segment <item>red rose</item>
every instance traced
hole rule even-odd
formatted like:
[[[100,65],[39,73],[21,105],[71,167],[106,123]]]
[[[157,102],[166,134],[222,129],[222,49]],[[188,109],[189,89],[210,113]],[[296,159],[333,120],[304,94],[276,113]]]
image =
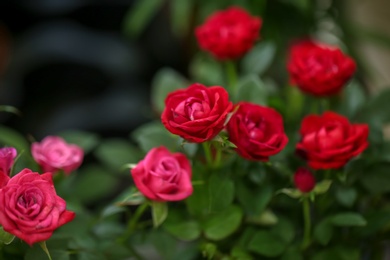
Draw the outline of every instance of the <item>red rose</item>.
[[[168,149],[164,147],[158,147],[150,150],[143,160],[138,163],[136,167],[131,170],[131,174],[135,184],[141,193],[151,200],[160,201],[177,201],[185,199],[192,194],[193,190],[191,179],[192,173],[190,163],[184,154],[178,153],[170,153]]]
[[[56,194],[52,179],[52,173],[45,173],[41,175],[28,169],[24,169],[10,179],[6,186],[0,189],[0,223],[3,227],[5,231],[10,233],[20,238],[30,245],[39,242],[47,240],[52,236],[54,230],[63,225],[73,220],[75,213],[66,210],[66,202]]]
[[[263,21],[258,17],[252,17],[243,9],[239,7],[231,7],[223,11],[218,11],[214,13],[208,18],[204,24],[196,28],[196,36],[199,44],[202,49],[209,52],[218,59],[222,60],[229,59],[234,59],[238,58],[251,49],[254,43],[259,36],[259,31]]]
[[[305,193],[312,191],[315,186],[316,182],[314,176],[308,169],[304,168],[299,168],[295,173],[293,179],[294,179],[294,183],[298,190]]]
[[[191,142],[199,143],[210,140],[218,134],[224,127],[225,121],[228,114],[232,109],[232,104],[229,100],[228,94],[226,90],[219,86],[214,86],[208,88],[200,84],[196,83],[185,89],[181,89],[170,93],[165,100],[165,108],[161,116],[162,124],[172,133],[178,135]]]
[[[308,162],[309,166],[315,169],[332,169],[339,168],[346,164],[350,159],[358,155],[366,149],[368,145],[367,139],[369,131],[368,125],[364,124],[351,124],[345,117],[332,112],[325,112],[322,116],[314,115],[305,116],[301,126],[300,133],[302,137],[300,142],[296,146],[297,153],[304,157]]]
[[[237,146],[236,151],[243,157],[247,159],[253,160],[268,161],[269,156],[277,154],[284,148],[288,141],[288,139],[284,131],[283,120],[281,116],[278,112],[271,108],[245,102],[237,103],[238,109],[231,118],[227,126],[227,130],[229,134],[229,140]]]
[[[0,188],[4,186],[5,186],[9,179],[10,171],[14,163],[14,159],[15,159],[17,155],[17,151],[15,148],[11,147],[3,147],[5,148],[0,148]]]
[[[46,136],[40,143],[36,142],[32,144],[31,149],[32,155],[36,162],[42,167],[43,171],[52,171],[63,170],[67,174],[69,174],[80,166],[83,160],[84,154],[83,150],[78,146],[74,144],[69,144],[64,141],[61,137],[55,136]]]
[[[354,60],[344,54],[337,47],[316,43],[309,40],[299,42],[292,47],[290,51],[290,57],[288,63],[288,69],[292,83],[297,85],[303,92],[317,96],[327,96],[337,94],[354,73],[356,69],[356,65]]]

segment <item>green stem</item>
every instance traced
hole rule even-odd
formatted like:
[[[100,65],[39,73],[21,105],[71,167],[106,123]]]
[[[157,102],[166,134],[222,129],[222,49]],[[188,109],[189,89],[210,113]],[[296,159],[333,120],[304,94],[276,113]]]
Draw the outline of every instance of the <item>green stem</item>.
[[[39,243],[41,247],[48,257],[49,260],[52,260],[51,256],[46,245],[46,241],[41,242]]]
[[[311,233],[311,223],[310,208],[310,204],[309,197],[304,197],[303,200],[303,205],[302,203],[303,208],[304,228],[304,234],[302,243],[301,247],[303,251],[304,250],[309,246],[311,242],[311,237],[310,239]]]
[[[217,168],[220,166],[222,154],[222,149],[218,149],[216,146],[216,154],[214,162],[214,167]]]
[[[227,78],[227,83],[229,87],[228,90],[229,88],[230,96],[231,94],[234,98],[236,95],[237,78],[237,74],[236,67],[234,61],[229,60],[225,62],[225,66]]]
[[[120,242],[125,243],[129,238],[134,231],[135,229],[139,219],[142,215],[148,206],[149,205],[148,202],[145,202],[139,206],[138,207],[134,214],[128,223],[126,231],[124,235],[120,238]]]
[[[204,151],[206,159],[207,164],[208,166],[212,166],[213,162],[211,151],[211,143],[209,142],[203,142],[202,144]]]

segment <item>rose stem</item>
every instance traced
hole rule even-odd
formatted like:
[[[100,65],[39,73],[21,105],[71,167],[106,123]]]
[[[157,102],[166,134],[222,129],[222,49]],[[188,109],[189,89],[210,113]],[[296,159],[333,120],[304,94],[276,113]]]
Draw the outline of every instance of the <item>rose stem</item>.
[[[302,203],[303,209],[304,227],[304,235],[301,248],[304,250],[310,245],[311,240],[310,236],[311,232],[311,223],[310,208],[310,204],[309,197],[304,197]]]
[[[202,144],[204,151],[208,167],[209,166],[211,166],[213,162],[212,157],[211,151],[210,142],[203,142]]]
[[[128,223],[126,231],[123,236],[118,241],[123,243],[126,242],[134,231],[136,227],[137,223],[139,219],[142,215],[148,206],[150,204],[147,202],[145,202],[139,206],[138,207]]]
[[[229,88],[230,95],[231,95],[235,98],[236,93],[237,77],[236,67],[234,61],[229,60],[225,62],[225,66],[228,84]]]
[[[216,151],[216,154],[214,162],[214,167],[217,168],[220,166],[221,159],[222,155],[222,149],[221,149],[217,147],[215,147]]]

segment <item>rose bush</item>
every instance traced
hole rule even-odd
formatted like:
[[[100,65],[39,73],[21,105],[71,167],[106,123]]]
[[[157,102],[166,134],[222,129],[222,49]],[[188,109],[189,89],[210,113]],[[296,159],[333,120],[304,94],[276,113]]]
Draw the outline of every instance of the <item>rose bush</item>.
[[[0,222],[4,230],[20,238],[30,245],[39,242],[48,240],[52,235],[54,230],[63,225],[73,220],[76,213],[66,210],[66,202],[56,194],[52,179],[52,173],[48,172],[43,174],[33,172],[29,169],[24,169],[19,173],[12,177],[5,186],[0,189]]]
[[[259,37],[259,31],[263,21],[258,17],[251,17],[249,13],[240,7],[231,7],[225,10],[216,12],[208,17],[204,24],[196,28],[196,36],[201,49],[211,53],[215,57],[220,60],[233,59],[239,58],[241,56],[251,49],[254,43]]]
[[[178,153],[171,153],[166,147],[158,147],[150,150],[143,160],[138,163],[136,167],[131,170],[131,174],[135,184],[141,193],[151,200],[160,201],[177,201],[182,200],[190,196],[193,191],[191,180],[192,172],[190,163],[184,154]]]
[[[231,118],[227,126],[227,130],[229,134],[229,140],[237,146],[236,151],[243,157],[250,160],[268,161],[269,157],[278,153],[286,146],[288,139],[284,131],[283,120],[280,114],[272,108],[262,106],[246,102],[241,102],[237,104],[238,109]]]
[[[303,119],[300,130],[301,140],[296,146],[297,152],[308,161],[309,166],[315,169],[336,169],[343,166],[352,158],[360,154],[368,147],[368,143],[367,139],[369,131],[368,125],[364,124],[351,124],[345,117],[333,112],[327,111],[322,116],[314,115],[308,115]]]
[[[339,48],[321,43],[316,42],[309,40],[304,40],[297,43],[291,47],[289,60],[287,66],[291,83],[297,85],[303,92],[317,96],[327,96],[337,94],[354,73],[356,69],[356,65],[353,59],[341,52]]]
[[[67,174],[69,174],[80,166],[83,160],[84,153],[82,149],[78,146],[73,144],[69,144],[65,142],[65,140],[60,137],[56,136],[47,136],[40,142],[36,142],[32,144],[31,148],[31,152],[35,160],[42,168],[44,172],[63,170]]]
[[[232,110],[232,104],[229,100],[228,92],[223,88],[219,86],[207,87],[199,83],[195,83],[187,88],[174,91],[167,96],[165,102],[166,106],[161,116],[161,120],[164,125],[171,133],[176,134],[188,141],[198,143],[210,140],[214,137],[224,128],[225,122],[229,112]]]

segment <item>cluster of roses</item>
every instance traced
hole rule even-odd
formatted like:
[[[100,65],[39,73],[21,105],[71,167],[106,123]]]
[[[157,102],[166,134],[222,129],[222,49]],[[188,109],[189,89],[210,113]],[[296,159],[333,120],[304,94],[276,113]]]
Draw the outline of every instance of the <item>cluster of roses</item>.
[[[17,157],[17,150],[12,147],[0,148],[0,224],[6,232],[8,232],[23,240],[30,245],[47,240],[52,236],[54,230],[63,225],[73,220],[75,216],[74,212],[66,210],[66,201],[57,195],[53,182],[53,175],[60,171],[69,174],[80,166],[83,160],[84,153],[81,148],[73,144],[66,143],[62,138],[54,136],[48,136],[39,143],[37,142],[33,143],[31,147],[31,152],[34,159],[39,165],[44,173],[40,174],[29,169],[24,169],[18,173],[11,177],[13,166]]]
[[[189,142],[203,143],[211,140],[222,131],[226,130],[230,140],[236,147],[235,149],[239,155],[248,160],[268,161],[269,157],[278,153],[286,146],[288,139],[284,131],[282,116],[272,108],[247,102],[240,102],[234,105],[229,100],[228,92],[221,86],[206,87],[196,82],[187,88],[172,92],[166,97],[164,110],[161,116],[162,124],[172,133],[180,136]],[[303,119],[300,130],[301,140],[296,146],[297,154],[302,155],[311,169],[336,169],[345,165],[349,160],[362,152],[368,145],[368,126],[364,124],[351,124],[346,117],[327,110],[321,115],[308,115]],[[352,76],[356,68],[354,61],[335,47],[308,40],[304,40],[292,45],[287,66],[292,82],[304,92],[316,96],[328,96],[337,94]],[[171,153],[164,147],[159,147],[151,150],[141,162],[131,171],[135,184],[142,193],[151,200],[164,201],[175,201],[184,199],[192,193],[190,162],[183,153]],[[244,10],[238,7],[232,7],[226,10],[217,12],[210,16],[205,23],[196,29],[196,34],[200,47],[214,56],[217,60],[227,60],[239,58],[250,49],[259,36],[259,32],[262,22],[260,18],[251,16]],[[315,178],[307,168],[299,168],[294,175],[294,183],[301,192],[309,192],[314,188]]]

